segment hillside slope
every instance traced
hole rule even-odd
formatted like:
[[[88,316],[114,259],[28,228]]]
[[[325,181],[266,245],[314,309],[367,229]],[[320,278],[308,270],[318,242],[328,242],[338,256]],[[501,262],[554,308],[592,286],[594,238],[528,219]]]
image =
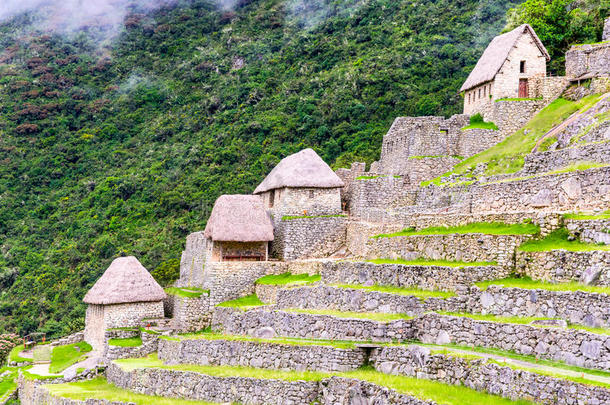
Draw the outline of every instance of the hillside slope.
[[[314,147],[329,162],[344,166],[354,159],[370,161],[376,159],[383,135],[396,115],[454,114],[462,109],[457,90],[489,39],[501,29],[506,9],[517,3],[497,0],[431,1],[370,0],[366,1],[318,3],[320,8],[301,12],[297,3],[277,0],[244,1],[233,11],[219,11],[209,3],[197,0],[148,15],[134,14],[125,19],[126,30],[110,49],[101,49],[84,34],[68,39],[55,35],[19,36],[27,16],[0,25],[0,244],[0,329],[25,333],[39,329],[56,336],[83,327],[84,307],[80,299],[114,257],[124,253],[136,255],[147,268],[175,269],[185,234],[203,228],[214,201],[221,193],[249,192],[281,158],[306,146]]]

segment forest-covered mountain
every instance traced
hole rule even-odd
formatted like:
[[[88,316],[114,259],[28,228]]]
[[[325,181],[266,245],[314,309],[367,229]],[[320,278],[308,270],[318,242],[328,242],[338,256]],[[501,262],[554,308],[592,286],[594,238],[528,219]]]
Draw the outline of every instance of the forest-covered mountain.
[[[186,234],[202,229],[215,199],[222,193],[248,193],[283,156],[309,146],[337,168],[355,160],[371,162],[378,157],[382,137],[396,115],[448,115],[462,111],[458,89],[489,40],[503,28],[507,9],[521,1],[485,0],[377,0],[359,1],[243,0],[227,9],[203,0],[183,0],[147,13],[132,11],[124,19],[121,33],[109,43],[98,44],[94,29],[68,34],[35,30],[35,14],[18,15],[2,22],[0,32],[0,331],[45,331],[54,337],[84,327],[83,295],[116,255],[133,254],[163,282],[175,273]]]

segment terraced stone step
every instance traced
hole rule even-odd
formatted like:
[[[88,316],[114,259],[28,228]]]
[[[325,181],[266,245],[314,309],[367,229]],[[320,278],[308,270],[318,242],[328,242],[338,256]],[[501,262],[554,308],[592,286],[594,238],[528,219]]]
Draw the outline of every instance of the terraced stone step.
[[[202,333],[173,337],[161,338],[159,345],[158,358],[168,365],[185,364],[241,366],[261,368],[303,371],[307,370],[331,372],[356,370],[368,361],[368,352],[363,348],[354,347],[354,344],[326,341],[309,341],[293,339],[260,339],[222,335],[210,333]]]
[[[229,308],[219,308],[215,311],[213,329],[229,334],[255,336],[263,332],[282,336],[302,338],[372,341],[384,342],[393,341],[417,341],[440,344],[451,343],[469,346],[478,346],[513,351],[519,354],[532,355],[592,369],[610,370],[610,331],[601,329],[594,332],[575,327],[566,328],[527,324],[536,319],[520,318],[501,318],[463,314],[441,314],[431,313],[415,318],[375,313],[345,313],[329,311],[302,310],[295,312],[272,310],[268,308],[245,311]]]
[[[500,316],[508,316],[561,318],[571,323],[594,327],[610,327],[610,298],[607,294],[581,291],[558,291],[539,289],[509,288],[493,285],[488,286],[484,291],[475,286],[459,290],[459,295],[441,292],[398,287],[353,285],[325,286],[316,286],[280,289],[277,294],[276,308],[325,309],[339,311],[362,312],[401,313],[411,316],[421,315],[426,312],[435,311],[493,314]]]
[[[346,284],[379,285],[445,291],[451,291],[471,285],[477,282],[500,279],[508,277],[510,273],[510,269],[500,266],[492,265],[456,267],[433,265],[405,265],[398,262],[394,263],[390,262],[378,264],[364,261],[359,262],[347,261],[324,263],[321,272],[321,279],[324,284]]]
[[[532,404],[527,401],[513,401],[464,387],[401,376],[386,375],[370,368],[334,375],[326,373],[301,373],[290,371],[277,371],[240,367],[211,367],[192,365],[166,366],[154,358],[115,361],[108,368],[108,381],[118,386],[135,392],[172,398],[192,398],[249,404],[302,404],[313,403],[330,404],[381,403],[396,403],[412,405],[433,405],[437,404],[454,405],[503,405],[516,404],[521,405]]]
[[[531,364],[525,367],[518,362],[498,363],[493,359],[463,353],[446,351],[440,352],[431,350],[425,347],[413,345],[405,347],[385,347],[373,350],[371,360],[375,368],[384,373],[411,376],[439,381],[449,384],[463,385],[481,391],[491,392],[512,399],[529,399],[541,404],[557,404],[596,403],[601,404],[610,403],[610,377],[601,377],[588,375],[587,379],[575,372]]]

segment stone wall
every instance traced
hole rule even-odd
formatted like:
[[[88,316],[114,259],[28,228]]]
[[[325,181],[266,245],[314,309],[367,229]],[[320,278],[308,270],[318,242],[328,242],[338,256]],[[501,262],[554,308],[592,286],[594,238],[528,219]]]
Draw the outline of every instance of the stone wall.
[[[503,138],[515,132],[521,128],[549,102],[542,99],[527,100],[529,99],[522,99],[520,100],[498,100],[494,102],[492,110],[489,117],[485,117],[487,121],[493,121],[500,129],[500,133]]]
[[[376,264],[364,262],[337,262],[333,263],[325,263],[321,274],[323,282],[327,284],[351,284],[384,285],[402,287],[416,287],[433,290],[450,291],[481,281],[505,278],[509,275],[510,270],[499,266],[476,266],[457,268],[452,268],[436,266],[408,266],[397,264]]]
[[[210,307],[222,302],[254,293],[255,289],[254,283],[257,279],[269,274],[279,274],[285,271],[286,267],[282,262],[208,262],[204,279],[203,288],[210,291],[209,303]]]
[[[352,185],[351,198],[349,203],[350,209],[350,217],[362,219],[368,221],[377,221],[377,215],[371,213],[376,209],[384,211],[398,204],[413,205],[415,202],[416,192],[411,190],[407,179],[402,177],[388,176],[370,176],[373,178],[368,178],[356,179]]]
[[[610,43],[606,43],[577,45],[573,46],[570,50],[566,52],[566,76],[572,79],[608,76],[610,76]]]
[[[413,320],[412,324],[416,332],[416,339],[426,343],[434,343],[438,344],[453,343],[466,346],[478,346],[502,349],[508,351],[513,351],[519,354],[532,355],[583,367],[606,370],[610,370],[610,335],[603,335],[575,329],[565,329],[549,327],[545,328],[528,325],[514,324],[475,320],[470,318],[433,314],[427,314]]]
[[[264,203],[271,213],[274,221],[281,220],[282,216],[325,215],[341,214],[342,210],[340,188],[284,188],[282,189],[272,190],[261,194]],[[271,193],[274,192],[273,203],[271,205]]]
[[[514,400],[525,399],[541,404],[556,405],[570,405],[578,403],[610,403],[610,389],[515,369],[488,362],[484,359],[468,359],[442,354],[431,354],[430,349],[420,346],[410,346],[408,347],[387,347],[374,350],[371,357],[375,368],[379,371],[387,374],[402,375],[438,381],[448,384],[461,385],[480,391],[485,391]]]
[[[563,250],[552,250],[554,251],[536,252],[518,252],[517,256],[516,267],[518,272],[537,280],[542,280],[560,283],[567,282],[579,282],[590,284],[606,286],[610,286],[610,251],[594,251],[574,252]]]
[[[459,156],[468,157],[475,155],[493,146],[503,140],[504,138],[503,134],[498,130],[486,129],[482,129],[471,129],[463,130],[458,140],[457,151]],[[428,178],[430,179],[434,178],[444,173],[440,173]],[[450,170],[445,170],[446,172]]]
[[[542,97],[547,103],[559,97],[567,87],[569,84],[568,78],[564,76],[537,76],[530,79],[530,84],[529,84],[531,93],[530,97]]]
[[[420,315],[428,311],[437,311],[462,312],[466,310],[466,297],[452,297],[447,299],[433,298],[422,299],[415,296],[392,294],[374,291],[369,291],[360,289],[340,288],[328,286],[319,286],[317,287],[306,287],[283,289],[278,292],[276,308],[281,309],[297,308],[304,309],[324,309],[340,311],[355,312],[401,313],[411,316]]]
[[[316,286],[285,289],[279,290],[276,308],[326,309],[342,311],[361,312],[404,313],[410,316],[417,316],[430,311],[437,311],[491,314],[499,316],[537,317],[560,318],[572,323],[595,327],[610,327],[610,298],[607,294],[588,293],[580,291],[553,291],[537,289],[504,288],[499,286],[491,286],[484,291],[475,286],[458,288],[458,295],[447,298],[438,298],[432,297],[424,299],[415,296],[392,294],[374,291],[326,286]]]
[[[194,286],[201,286],[203,282],[204,269],[206,260],[207,242],[203,231],[199,232],[194,232],[187,236],[186,241],[185,249],[182,253],[180,264],[180,277],[175,286],[183,287]]]
[[[351,198],[352,185],[357,177],[359,177],[365,174],[365,170],[366,164],[363,162],[352,162],[350,169],[343,168],[337,169],[336,173],[340,179],[344,182],[344,186],[341,189],[340,193],[341,197],[342,209],[345,211],[349,211],[349,202]]]
[[[316,315],[278,311],[271,311],[267,308],[253,309],[246,311],[230,308],[218,307],[214,310],[212,326],[213,330],[221,331],[228,334],[257,336],[262,333],[279,336],[331,340],[366,340],[381,341],[406,340],[414,338],[414,333],[409,320],[399,320],[388,322],[382,322],[365,319],[337,318],[326,315]]]
[[[78,343],[84,340],[84,331],[80,331],[70,335],[62,337],[52,342],[51,343],[52,346],[58,346],[74,344]]]
[[[201,297],[195,297],[191,298],[168,294],[168,298],[165,302],[165,308],[166,314],[172,318],[172,329],[182,332],[193,332],[203,329],[209,325],[211,316],[210,302],[210,298],[207,293],[203,293]]]
[[[441,156],[427,157],[409,157],[403,164],[402,174],[410,184],[417,185],[423,181],[430,180],[447,172],[461,160],[457,157],[453,156]]]
[[[136,332],[136,335],[142,339],[142,345],[130,347],[114,346],[109,344],[108,339],[117,338],[116,331],[109,330],[111,331],[106,331],[106,344],[103,356],[106,360],[111,360],[127,358],[137,358],[144,357],[151,353],[156,352],[158,348],[159,338],[159,334],[149,331]]]
[[[590,144],[582,146],[576,146],[558,150],[532,153],[525,156],[525,160],[523,168],[516,176],[541,174],[564,168],[574,163],[581,162],[594,162],[605,163],[610,162],[610,143],[604,144]]]
[[[304,345],[271,343],[263,341],[254,341],[187,339],[177,340],[167,339],[160,339],[158,357],[166,364],[189,364],[238,366],[273,369],[304,371],[308,370],[330,372],[341,372],[354,370],[364,365],[367,360],[366,350],[359,348],[347,349],[321,345]]]
[[[62,379],[42,380],[29,380],[21,376],[18,379],[19,404],[22,405],[83,405],[133,405],[133,402],[127,402],[111,401],[103,399],[88,399],[85,401],[69,399],[64,397],[54,396],[46,389],[45,385],[66,382]]]
[[[418,235],[370,238],[366,243],[365,258],[370,259],[387,258],[392,259],[401,258],[409,260],[416,259],[420,257],[457,261],[473,262],[478,261],[496,262],[501,266],[512,266],[516,249],[524,240],[528,239],[527,235],[498,235],[476,234],[450,234],[446,235]]]
[[[109,382],[119,387],[143,394],[223,403],[266,404],[272,405],[299,404],[308,404],[313,402],[319,397],[319,383],[315,381],[287,381],[275,379],[260,379],[240,377],[218,377],[187,371],[182,371],[153,368],[145,368],[126,371],[112,362],[107,369],[107,378]]]
[[[423,400],[404,394],[388,388],[364,381],[355,379],[338,377],[332,377],[321,382],[322,392],[321,405],[365,405],[369,404],[382,405],[435,405],[435,402]]]
[[[587,243],[592,243],[596,244],[600,243],[605,244],[610,244],[610,219],[588,220],[581,220],[565,219],[564,222],[569,232],[581,241]]]
[[[345,216],[335,216],[331,217],[313,217],[287,218],[282,220],[276,221],[275,232],[275,237],[272,247],[273,255],[284,260],[292,260],[310,258],[326,257],[337,251],[345,243],[345,239],[347,219]]]

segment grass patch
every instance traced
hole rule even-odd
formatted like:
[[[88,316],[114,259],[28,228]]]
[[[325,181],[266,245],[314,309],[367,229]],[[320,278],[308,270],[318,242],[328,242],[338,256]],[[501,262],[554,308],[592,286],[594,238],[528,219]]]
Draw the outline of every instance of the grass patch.
[[[21,363],[26,362],[32,362],[33,358],[20,357],[20,353],[27,349],[22,345],[24,344],[20,344],[12,349],[9,353],[8,357],[8,361],[11,362]]]
[[[511,224],[507,224],[499,222],[478,222],[464,225],[449,227],[430,227],[417,230],[413,228],[407,228],[398,232],[387,234],[380,234],[371,237],[374,238],[380,238],[404,236],[423,235],[469,234],[477,233],[492,235],[509,235],[538,234],[540,230],[539,226],[533,223]]]
[[[469,318],[475,320],[495,322],[499,323],[518,324],[527,325],[536,320],[546,320],[553,319],[555,318],[543,317],[522,317],[512,316],[510,317],[498,316],[490,314],[482,314],[460,313],[439,311],[438,314],[443,315]],[[590,327],[579,325],[568,325],[568,329],[581,330],[604,335],[610,335],[610,328],[604,328]],[[536,327],[553,328],[553,326],[548,326],[530,325]]]
[[[333,215],[314,215],[310,216],[306,215],[300,216],[283,216],[281,220],[285,221],[300,219],[319,218],[333,218],[346,217],[346,215],[342,214],[335,214]]]
[[[91,352],[92,348],[87,342],[80,342],[76,344],[60,346],[53,348],[51,356],[51,363],[49,367],[49,372],[55,374],[61,372],[70,366],[80,361],[86,357],[85,353]]]
[[[193,404],[206,405],[213,405],[212,403],[203,401],[195,401],[138,394],[131,391],[119,388],[109,383],[104,378],[97,378],[92,380],[63,384],[57,384],[45,385],[45,388],[52,394],[56,396],[77,400],[85,401],[90,398],[95,399],[105,399],[109,401],[132,403],[139,405],[148,405],[152,404],[161,405],[189,405]]]
[[[363,380],[393,389],[401,393],[410,395],[425,400],[430,400],[440,404],[455,405],[525,405],[534,403],[524,400],[512,400],[481,392],[459,385],[455,385],[445,384],[440,382],[417,378],[384,374],[377,371],[370,367],[365,367],[355,371],[343,373],[339,376]]]
[[[296,274],[294,275],[288,272],[277,275],[269,275],[262,277],[255,281],[255,284],[262,285],[304,285],[313,283],[319,281],[321,278],[321,276],[317,274],[312,275],[306,274]]]
[[[236,299],[223,302],[217,305],[219,307],[229,307],[243,309],[247,309],[265,305],[258,297],[255,293],[250,295],[246,296]]]
[[[260,369],[247,367],[182,365],[170,366],[165,365],[157,359],[155,354],[143,359],[122,359],[114,362],[127,371],[147,367],[196,372],[219,377],[245,377],[267,379],[277,379],[287,381],[319,381],[332,375],[363,380],[393,389],[399,392],[423,399],[430,400],[449,405],[532,405],[529,401],[520,400],[514,401],[493,395],[476,391],[472,389],[457,385],[449,385],[434,381],[410,377],[389,375],[381,373],[369,366],[354,371],[342,373],[304,372]]]
[[[443,299],[455,296],[455,292],[449,292],[425,290],[414,288],[404,288],[392,286],[375,285],[373,286],[366,286],[350,284],[335,284],[334,287],[342,288],[357,289],[400,295],[417,297],[423,300],[430,298],[443,298]]]
[[[363,175],[355,178],[355,180],[367,180],[376,179],[383,176],[375,175]]]
[[[107,342],[111,346],[126,347],[137,347],[142,345],[142,339],[139,337],[134,337],[130,338],[119,338],[111,339]]]
[[[566,228],[561,228],[554,231],[542,239],[527,241],[522,244],[519,248],[520,251],[529,252],[542,252],[556,250],[564,250],[577,252],[592,251],[610,251],[610,245],[603,245],[584,243],[578,240],[568,241],[569,233]]]
[[[17,386],[16,380],[18,372],[16,368],[1,367],[0,370],[0,374],[8,373],[0,380],[0,401],[5,399],[6,396],[16,390]]]
[[[503,279],[486,281],[475,283],[481,290],[486,290],[489,286],[494,285],[510,288],[533,289],[538,289],[550,291],[566,291],[570,292],[577,291],[581,291],[591,293],[604,293],[610,295],[610,287],[598,286],[589,286],[574,282],[566,283],[553,283],[533,280],[529,277],[510,277]]]
[[[326,315],[339,318],[356,319],[363,319],[384,322],[388,322],[398,320],[406,320],[414,318],[405,314],[387,313],[365,312],[356,312],[340,311],[328,310],[306,309],[298,309],[295,308],[291,309],[285,309],[282,311],[315,315]]]
[[[564,220],[565,219],[574,220],[599,220],[610,219],[610,210],[608,210],[598,214],[571,213],[568,213],[563,215]]]
[[[477,164],[487,163],[488,167],[485,176],[496,174],[511,173],[519,171],[523,166],[524,156],[532,150],[540,138],[555,126],[560,124],[572,114],[580,110],[585,111],[599,101],[601,95],[594,94],[575,102],[560,98],[555,100],[535,116],[521,129],[494,146],[478,154],[466,159],[454,166],[453,170],[436,178],[422,183],[422,187],[431,184],[440,184],[443,177],[453,174],[464,174],[474,169]]]
[[[209,296],[209,290],[204,290],[200,288],[194,287],[179,288],[175,287],[169,287],[165,289],[166,293],[170,295],[178,296],[186,298],[200,298],[204,293]]]
[[[431,348],[437,348],[441,350],[447,350],[456,349],[500,356],[516,360],[554,367],[566,370],[573,371],[606,377],[610,377],[610,372],[602,370],[592,369],[569,365],[563,362],[543,359],[537,359],[535,356],[519,354],[512,351],[507,351],[499,349],[476,346],[472,347],[454,344],[439,345],[429,344],[423,344],[419,342],[414,342],[415,344]]]
[[[350,349],[355,347],[355,342],[353,341],[330,340],[314,339],[303,339],[286,337],[263,339],[246,336],[228,335],[216,333],[209,331],[204,331],[204,332],[179,335],[176,340],[195,340],[199,339],[206,340],[217,340],[238,341],[260,343],[265,343],[282,344],[300,346],[330,346],[343,349]],[[161,339],[168,339],[170,340],[177,337],[167,337],[165,336]]]
[[[463,131],[471,129],[484,129],[497,130],[499,129],[495,123],[491,122],[476,122],[468,125],[460,129]]]
[[[417,266],[432,266],[449,267],[458,268],[463,267],[486,266],[490,266],[497,265],[497,262],[493,261],[487,262],[482,261],[476,262],[469,262],[457,261],[428,259],[422,258],[413,260],[395,259],[372,259],[367,261],[376,264],[395,264]]]

